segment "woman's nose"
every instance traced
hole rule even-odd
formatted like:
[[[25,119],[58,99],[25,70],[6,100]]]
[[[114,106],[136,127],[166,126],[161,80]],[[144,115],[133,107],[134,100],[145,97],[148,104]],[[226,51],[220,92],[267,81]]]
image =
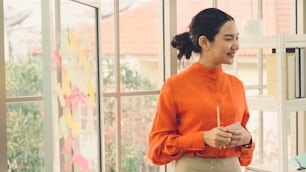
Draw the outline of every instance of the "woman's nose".
[[[237,41],[233,41],[235,42],[233,43],[231,49],[236,50],[240,49],[239,48],[239,44],[238,39]]]

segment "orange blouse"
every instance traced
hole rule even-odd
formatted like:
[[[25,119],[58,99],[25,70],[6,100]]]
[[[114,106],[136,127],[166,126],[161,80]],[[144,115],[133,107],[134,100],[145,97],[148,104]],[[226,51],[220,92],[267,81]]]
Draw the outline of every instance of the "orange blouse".
[[[234,76],[224,73],[221,67],[212,69],[196,63],[184,71],[168,79],[164,84],[161,90],[154,121],[149,137],[149,146],[148,155],[152,162],[157,165],[162,165],[178,159],[183,155],[190,156],[217,158],[223,158],[237,156],[242,166],[247,166],[251,162],[254,149],[254,142],[249,149],[242,146],[221,149],[208,146],[204,142],[203,132],[211,129],[217,126],[216,106],[220,106],[220,122],[221,126],[225,126],[238,122],[245,128],[249,118],[249,113],[246,101],[244,87],[241,81]]]

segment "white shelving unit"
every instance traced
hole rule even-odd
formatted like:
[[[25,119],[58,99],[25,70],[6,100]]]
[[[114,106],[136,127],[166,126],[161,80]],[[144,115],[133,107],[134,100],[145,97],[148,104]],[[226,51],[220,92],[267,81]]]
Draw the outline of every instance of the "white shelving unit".
[[[286,62],[286,48],[306,47],[306,35],[274,35],[272,36],[264,36],[244,37],[240,38],[240,48],[250,49],[251,48],[275,48],[277,60],[276,64],[277,74],[277,95],[274,99],[266,96],[261,96],[247,97],[249,109],[259,111],[273,111],[279,113],[278,120],[278,133],[279,137],[278,140],[280,151],[280,157],[277,166],[279,168],[274,171],[281,172],[285,172],[292,171],[288,166],[288,126],[287,128],[290,112],[301,111],[306,111],[306,98],[300,98],[289,100],[287,100]]]

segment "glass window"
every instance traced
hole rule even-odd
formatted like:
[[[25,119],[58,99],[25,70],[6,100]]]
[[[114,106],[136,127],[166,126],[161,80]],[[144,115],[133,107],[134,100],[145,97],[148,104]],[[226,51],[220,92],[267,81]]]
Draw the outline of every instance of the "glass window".
[[[148,135],[155,112],[155,106],[160,82],[163,76],[161,74],[163,62],[159,58],[161,35],[158,21],[161,20],[161,15],[158,11],[158,0],[152,0],[118,1],[119,15],[114,15],[114,0],[102,0],[101,34],[102,74],[103,84],[102,88],[103,92],[103,130],[105,139],[104,142],[105,150],[104,154],[105,164],[105,169],[107,172],[116,171],[125,171],[129,172],[140,171],[159,171],[159,167],[153,166],[147,157],[147,144]],[[118,28],[113,25],[119,20]],[[118,35],[119,42],[115,42]],[[117,51],[119,54],[116,58]],[[117,34],[116,29],[119,29]]]
[[[212,0],[179,0],[175,3],[177,3],[177,32],[179,33],[187,31],[187,29],[192,19],[192,17],[202,10],[213,6]]]
[[[52,83],[56,91],[57,103],[53,105],[54,107],[53,111],[58,113],[57,121],[58,125],[58,131],[57,136],[53,139],[58,140],[60,152],[55,154],[59,157],[60,166],[67,170],[79,170],[96,172],[100,167],[100,160],[99,155],[100,151],[100,120],[98,88],[99,81],[98,76],[98,63],[97,22],[97,9],[77,2],[66,0],[60,1],[60,11],[59,26],[60,30],[56,34],[59,39],[57,45],[58,49],[54,50],[54,70],[50,71],[55,76],[57,76],[56,81]]]
[[[23,103],[8,103],[6,107],[7,131],[7,150],[9,170],[12,171],[29,171],[38,172],[42,170],[44,166],[44,152],[43,137],[43,122],[44,114],[43,116],[42,106],[41,102],[32,102],[28,103],[27,102]]]
[[[6,80],[6,97],[42,95],[42,69],[41,46],[41,26],[40,1],[38,0],[23,1],[19,0],[10,0],[8,1],[4,0],[4,10],[5,40]]]
[[[292,16],[291,15],[291,4],[292,4],[290,0],[265,0],[262,7],[262,20],[257,20],[259,15],[258,10],[258,0],[236,1],[230,2],[226,0],[218,0],[218,8],[222,9],[230,14],[234,17],[242,36],[243,35],[256,35],[260,34],[265,35],[272,35],[281,33],[285,34],[289,34],[290,32]]]
[[[114,43],[114,35],[115,31],[114,26],[114,1],[112,0],[101,0],[101,8],[102,6],[101,15],[101,41],[100,39],[101,45],[101,67],[103,83],[102,88],[103,86],[103,92],[114,92],[116,89],[116,84],[115,86],[116,81],[115,60],[114,52],[115,54]]]
[[[116,167],[117,163],[116,159],[117,155],[116,134],[117,129],[116,128],[117,123],[116,125],[117,106],[116,99],[112,97],[110,98],[104,98],[103,101],[103,122],[104,120],[103,127],[104,147],[104,155],[103,159],[106,161],[104,161],[105,171],[107,172],[111,172],[116,171]]]
[[[116,63],[114,55],[115,50],[114,45],[115,38],[114,33],[114,28],[113,1],[104,0],[102,3],[102,14],[101,27],[102,25],[101,34],[102,39],[101,42],[102,51],[103,78],[104,92],[110,92],[115,90],[115,84],[116,72],[120,72],[121,91],[124,92],[153,90],[158,88],[158,82],[160,79],[160,68],[158,60],[158,45],[159,40],[158,31],[158,11],[157,7],[158,1],[154,0],[150,0],[142,1],[138,0],[134,1],[120,1],[119,9],[120,13],[119,20],[119,25],[120,65],[120,70],[116,71],[115,67]],[[147,80],[147,82],[140,83],[139,80]]]
[[[41,99],[42,91],[42,67],[41,44],[41,2],[38,0],[23,1],[19,0],[4,0],[4,31],[5,37],[4,41],[5,51],[5,81],[7,101],[10,97],[11,102],[6,104],[7,147],[8,167],[9,171],[30,171],[37,172],[42,170],[44,166],[43,123],[44,115],[42,102],[35,100]]]
[[[122,171],[134,172],[135,171],[157,171],[159,166],[154,166],[148,158],[147,152],[148,148],[148,134],[150,131],[152,126],[151,125],[153,120],[156,107],[157,96],[132,96],[130,97],[124,97],[122,100],[122,118],[121,124],[122,132],[122,140],[121,151],[122,157],[121,161],[122,165]]]
[[[161,70],[158,59],[159,44],[158,27],[158,0],[136,1],[129,1],[121,0],[119,5],[121,9],[120,13],[119,24],[120,28],[119,32],[120,38],[120,79],[121,83],[120,88],[122,92],[155,90],[158,89],[158,85],[161,76],[159,71]]]

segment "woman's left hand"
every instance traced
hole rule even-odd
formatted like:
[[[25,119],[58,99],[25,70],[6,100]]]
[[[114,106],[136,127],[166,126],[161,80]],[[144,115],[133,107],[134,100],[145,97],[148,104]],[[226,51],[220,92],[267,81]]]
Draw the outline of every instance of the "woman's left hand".
[[[245,128],[241,127],[240,127],[237,129],[232,130],[228,130],[232,135],[231,140],[228,145],[225,146],[229,147],[233,147],[238,146],[245,145],[249,143],[250,143],[252,135],[251,137],[251,135]]]

